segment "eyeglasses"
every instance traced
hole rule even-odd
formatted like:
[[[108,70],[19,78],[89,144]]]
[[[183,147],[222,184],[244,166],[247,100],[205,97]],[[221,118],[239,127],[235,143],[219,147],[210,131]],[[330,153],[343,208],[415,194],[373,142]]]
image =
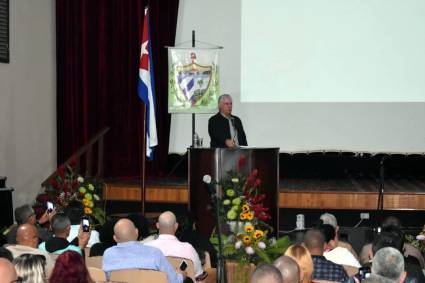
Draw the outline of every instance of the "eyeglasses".
[[[22,283],[23,282],[23,278],[21,277],[17,277],[17,279],[10,282],[13,283]]]

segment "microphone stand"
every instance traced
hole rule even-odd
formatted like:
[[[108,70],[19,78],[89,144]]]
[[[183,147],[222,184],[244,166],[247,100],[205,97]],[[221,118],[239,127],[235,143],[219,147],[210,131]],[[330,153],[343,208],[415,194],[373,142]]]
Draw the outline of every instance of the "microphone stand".
[[[376,226],[378,229],[378,233],[380,229],[379,229],[381,224],[383,220],[384,200],[384,191],[385,171],[385,166],[384,162],[387,156],[383,156],[380,161],[379,165],[380,169],[379,173],[380,173],[379,183],[378,190],[378,195],[377,216],[377,221]]]
[[[207,184],[208,189],[211,199],[214,203],[215,209],[216,226],[216,230],[218,241],[217,267],[216,276],[216,283],[227,283],[227,277],[225,273],[225,267],[223,253],[223,247],[221,235],[220,218],[221,216],[219,204],[220,204],[220,200],[218,190],[220,188],[218,183],[212,184],[206,181],[205,180],[206,175],[204,178],[204,182]]]

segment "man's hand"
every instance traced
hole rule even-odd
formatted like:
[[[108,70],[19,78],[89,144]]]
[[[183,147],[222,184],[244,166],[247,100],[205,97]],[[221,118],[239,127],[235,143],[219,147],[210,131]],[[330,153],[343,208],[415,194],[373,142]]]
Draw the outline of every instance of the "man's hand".
[[[79,229],[78,236],[78,244],[80,248],[81,249],[83,250],[87,245],[90,238],[91,232],[92,231],[86,232],[84,232],[81,224]]]
[[[235,140],[230,139],[226,139],[225,142],[225,143],[227,147],[232,148],[236,146],[236,145],[234,141]]]
[[[182,274],[183,276],[183,282],[187,277],[187,271],[183,271],[179,269],[176,269],[176,272]]]
[[[44,213],[37,222],[41,225],[43,225],[48,222],[51,222],[51,220],[56,213],[56,211],[54,208],[53,211],[49,213],[47,210]]]

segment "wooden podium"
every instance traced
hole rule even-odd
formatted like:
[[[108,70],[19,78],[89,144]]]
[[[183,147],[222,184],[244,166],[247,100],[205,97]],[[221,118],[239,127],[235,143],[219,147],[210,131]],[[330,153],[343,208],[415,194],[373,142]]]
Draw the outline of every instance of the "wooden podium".
[[[274,228],[273,235],[277,236],[279,220],[278,218],[279,160],[279,148],[239,148],[235,149],[219,148],[188,148],[189,172],[189,208],[194,214],[197,220],[197,228],[200,233],[209,236],[215,226],[215,222],[213,217],[214,213],[211,206],[211,201],[207,187],[202,180],[204,175],[210,175],[212,179],[218,181],[225,177],[229,170],[235,170],[241,155],[246,156],[246,164],[241,172],[248,174],[253,169],[258,169],[258,176],[262,182],[260,187],[262,193],[265,193],[266,197],[264,204],[270,211],[271,219],[268,223]]]

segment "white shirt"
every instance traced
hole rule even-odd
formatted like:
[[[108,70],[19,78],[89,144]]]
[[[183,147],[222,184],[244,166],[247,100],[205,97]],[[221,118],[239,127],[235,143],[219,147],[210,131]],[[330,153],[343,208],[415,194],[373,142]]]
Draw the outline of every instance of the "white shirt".
[[[69,235],[67,238],[68,242],[70,242],[76,238],[77,236],[78,238],[78,234],[80,226],[81,225],[71,225],[71,227]],[[88,242],[87,247],[90,247],[95,244],[100,242],[99,238],[99,234],[97,231],[93,230],[91,232],[90,238]]]
[[[327,252],[324,252],[324,257],[328,260],[333,262],[337,264],[351,266],[358,268],[362,267],[361,266],[357,259],[354,256],[348,249],[341,247],[337,247],[332,250]]]
[[[186,242],[182,242],[178,240],[178,238],[173,235],[167,234],[160,234],[157,239],[150,241],[146,242],[145,245],[155,247],[162,251],[165,256],[171,256],[184,258],[192,260],[194,264],[194,268],[195,276],[200,276],[203,272],[202,265],[198,254],[191,244]]]

